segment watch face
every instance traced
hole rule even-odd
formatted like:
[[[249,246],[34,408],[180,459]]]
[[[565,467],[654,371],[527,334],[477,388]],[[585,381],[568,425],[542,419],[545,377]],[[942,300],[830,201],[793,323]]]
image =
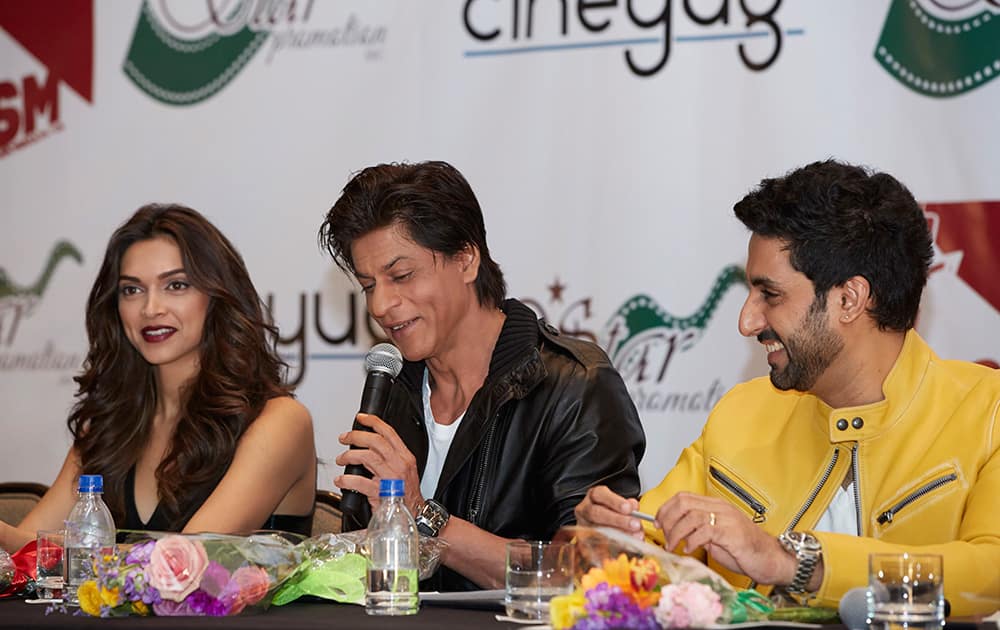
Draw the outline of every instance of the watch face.
[[[417,518],[418,530],[422,524],[427,530],[426,535],[433,536],[437,536],[441,529],[446,523],[450,516],[444,506],[433,500],[427,500],[421,510]]]

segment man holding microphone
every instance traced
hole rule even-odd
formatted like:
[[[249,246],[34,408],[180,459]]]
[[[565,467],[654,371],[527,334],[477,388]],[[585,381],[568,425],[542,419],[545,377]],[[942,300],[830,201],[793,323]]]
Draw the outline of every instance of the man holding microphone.
[[[405,362],[391,389],[383,416],[358,414],[358,422],[372,431],[351,430],[339,439],[352,448],[336,458],[339,465],[363,465],[376,479],[347,473],[333,480],[338,487],[377,499],[377,478],[404,478],[407,504],[425,535],[439,536],[450,543],[442,556],[443,568],[421,588],[440,591],[500,587],[504,584],[505,542],[514,539],[549,540],[560,526],[575,522],[574,509],[591,486],[601,482],[623,497],[639,495],[638,465],[646,445],[642,427],[622,379],[598,345],[564,336],[518,300],[505,299],[505,281],[487,246],[482,211],[468,183],[454,167],[441,161],[412,164],[384,164],[364,169],[350,180],[324,221],[319,237],[340,267],[355,278],[364,292],[368,312],[402,353]]]

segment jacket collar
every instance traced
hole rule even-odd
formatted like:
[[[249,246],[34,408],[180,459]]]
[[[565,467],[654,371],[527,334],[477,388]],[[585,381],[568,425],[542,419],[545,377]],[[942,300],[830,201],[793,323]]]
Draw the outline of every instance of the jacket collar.
[[[544,376],[528,366],[536,356],[540,368],[541,362],[537,352],[540,337],[537,318],[534,311],[516,299],[508,299],[500,306],[506,317],[492,355],[486,379],[480,391],[489,391],[495,396],[503,396],[509,387],[516,398],[523,398]],[[405,361],[399,379],[419,400],[426,363],[422,361]]]
[[[883,400],[871,404],[849,407],[833,408],[814,397],[818,419],[832,443],[862,441],[880,434],[898,422],[912,403],[935,355],[931,349],[915,330],[911,329],[906,334],[901,352],[883,383]]]
[[[443,489],[450,483],[476,451],[486,434],[486,429],[495,416],[497,407],[510,399],[522,399],[545,378],[546,371],[538,349],[540,342],[539,323],[533,310],[517,300],[509,299],[500,306],[506,317],[492,355],[487,376],[482,387],[473,397],[452,442],[442,469],[438,487]],[[417,401],[421,400],[421,389],[425,362],[405,362],[399,379],[411,392]],[[423,406],[418,404],[421,417]]]

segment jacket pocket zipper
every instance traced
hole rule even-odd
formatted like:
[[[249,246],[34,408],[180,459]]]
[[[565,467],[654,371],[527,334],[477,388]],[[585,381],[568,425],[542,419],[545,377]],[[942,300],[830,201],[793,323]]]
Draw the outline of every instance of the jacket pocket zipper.
[[[483,494],[487,480],[486,473],[496,445],[494,443],[498,425],[501,420],[501,415],[507,411],[503,409],[493,417],[487,430],[481,458],[478,464],[472,486],[473,490],[469,500],[467,513],[468,521],[474,525],[478,526],[478,517],[481,507]]]
[[[714,478],[728,490],[746,504],[754,513],[753,522],[757,523],[761,523],[765,521],[767,508],[742,488],[726,475],[714,467],[710,467],[710,474]]]
[[[881,525],[892,523],[895,516],[900,510],[932,491],[946,484],[957,480],[957,474],[951,473],[930,482],[908,495],[877,517],[877,523]]]

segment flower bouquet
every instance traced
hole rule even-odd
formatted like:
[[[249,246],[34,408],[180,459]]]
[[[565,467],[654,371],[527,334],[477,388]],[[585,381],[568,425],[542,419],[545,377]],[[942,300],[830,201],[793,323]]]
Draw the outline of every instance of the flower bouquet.
[[[343,603],[364,604],[367,566],[367,529],[335,534],[322,534],[299,543],[301,562],[275,594],[272,603],[276,605],[283,605],[304,596],[312,596]],[[441,553],[448,544],[440,539],[421,535],[419,547],[420,559],[419,579],[430,577],[439,567]]]
[[[95,578],[84,582],[78,589],[80,609],[86,614],[105,617],[135,615],[186,616],[224,616],[238,614],[249,608],[265,608],[275,590],[291,573],[300,561],[300,553],[293,543],[275,534],[258,534],[245,537],[209,534],[188,535],[145,532],[137,534],[141,541],[119,546],[118,553],[97,559]]]
[[[552,598],[550,609],[551,624],[554,629],[593,630],[615,628],[649,629],[703,627],[719,624],[766,620],[773,609],[768,600],[754,590],[737,591],[723,578],[696,559],[670,553],[659,547],[630,537],[616,530],[603,528],[564,527],[556,538],[575,540],[577,553],[577,587],[572,594]]]

